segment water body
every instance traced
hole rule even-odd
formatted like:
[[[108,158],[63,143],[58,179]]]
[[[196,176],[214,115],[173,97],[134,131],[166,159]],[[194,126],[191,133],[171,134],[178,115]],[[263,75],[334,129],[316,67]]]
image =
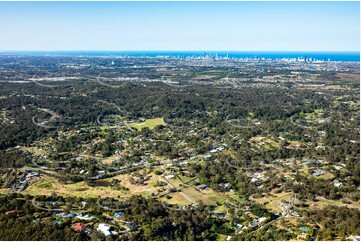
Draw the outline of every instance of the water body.
[[[0,55],[22,55],[45,56],[116,56],[142,57],[146,56],[150,57],[165,56],[186,58],[187,57],[192,57],[213,56],[235,58],[263,58],[275,60],[276,59],[305,57],[319,60],[344,61],[360,62],[360,52],[300,52],[284,51],[280,52],[276,51],[227,51],[229,52],[223,51],[15,51],[11,52],[7,51],[2,51]]]

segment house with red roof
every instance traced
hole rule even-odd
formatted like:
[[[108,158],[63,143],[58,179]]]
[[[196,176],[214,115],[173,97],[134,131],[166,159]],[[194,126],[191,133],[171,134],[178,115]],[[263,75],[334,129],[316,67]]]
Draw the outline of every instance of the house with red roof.
[[[16,210],[10,210],[5,212],[6,215],[10,214],[15,213],[18,211]]]
[[[73,230],[79,232],[84,231],[87,226],[86,224],[80,223],[75,223],[72,228],[75,229]]]

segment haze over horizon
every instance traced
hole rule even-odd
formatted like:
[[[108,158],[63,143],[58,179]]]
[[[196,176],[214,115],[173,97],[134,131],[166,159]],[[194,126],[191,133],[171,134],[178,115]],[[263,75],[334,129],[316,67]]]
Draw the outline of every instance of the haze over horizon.
[[[205,50],[212,51],[360,51],[360,2],[0,2],[0,51],[201,51]]]

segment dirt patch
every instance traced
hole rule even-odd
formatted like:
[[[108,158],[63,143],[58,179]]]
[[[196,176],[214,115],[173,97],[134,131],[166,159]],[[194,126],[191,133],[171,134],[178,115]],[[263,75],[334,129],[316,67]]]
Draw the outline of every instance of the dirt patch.
[[[337,75],[340,79],[342,81],[354,81],[359,82],[360,80],[360,74],[356,74],[342,73],[338,73]]]

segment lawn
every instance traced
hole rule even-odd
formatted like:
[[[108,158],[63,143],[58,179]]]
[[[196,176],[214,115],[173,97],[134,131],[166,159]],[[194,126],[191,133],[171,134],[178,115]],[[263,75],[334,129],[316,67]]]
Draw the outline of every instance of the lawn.
[[[143,122],[138,122],[130,123],[130,126],[139,130],[139,131],[143,128],[147,127],[152,130],[153,129],[157,126],[160,125],[166,126],[166,124],[163,119],[164,118],[155,118],[151,119],[147,119]]]
[[[43,188],[49,189],[53,188],[53,184],[51,180],[47,179],[42,179],[44,180],[41,180],[37,182],[36,182],[32,185],[36,188],[44,189]]]
[[[227,213],[229,209],[229,208],[223,205],[219,206],[217,206],[214,210],[214,212],[219,213]]]
[[[194,180],[196,178],[194,177],[183,176],[179,175],[179,176],[184,183],[186,183]]]

